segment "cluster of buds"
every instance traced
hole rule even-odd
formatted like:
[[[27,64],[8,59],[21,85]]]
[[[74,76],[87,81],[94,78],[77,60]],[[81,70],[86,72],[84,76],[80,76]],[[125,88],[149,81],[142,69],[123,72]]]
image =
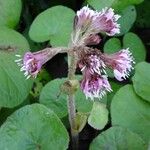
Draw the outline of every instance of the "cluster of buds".
[[[81,89],[87,98],[94,100],[94,98],[101,98],[108,92],[112,91],[111,87],[108,80],[107,72],[105,70],[107,66],[112,69],[114,73],[114,77],[118,80],[121,81],[129,76],[129,72],[133,69],[134,58],[128,48],[120,50],[116,53],[110,55],[103,53],[99,50],[95,48],[87,47],[90,45],[95,45],[100,43],[101,37],[97,34],[101,33],[110,36],[120,33],[120,25],[116,23],[120,16],[115,14],[112,8],[106,8],[99,12],[93,10],[86,6],[81,9],[82,10],[77,11],[74,21],[74,29],[71,35],[71,46],[68,48],[50,48],[46,50],[42,50],[34,53],[28,52],[24,55],[23,59],[16,60],[19,66],[21,66],[21,71],[24,71],[27,78],[31,77],[36,77],[42,66],[45,63],[55,55],[58,53],[66,52],[69,53],[71,52],[76,53],[77,59],[76,67],[80,69],[83,75],[83,79],[81,80],[80,85]]]

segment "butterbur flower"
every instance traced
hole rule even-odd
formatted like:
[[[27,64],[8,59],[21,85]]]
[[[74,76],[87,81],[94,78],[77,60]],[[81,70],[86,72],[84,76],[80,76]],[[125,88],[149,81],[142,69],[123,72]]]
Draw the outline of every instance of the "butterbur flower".
[[[74,20],[74,31],[72,35],[72,43],[75,45],[94,45],[99,43],[101,39],[100,38],[97,34],[100,33],[105,33],[110,36],[120,33],[120,26],[117,22],[120,16],[115,14],[113,9],[111,8],[106,8],[99,12],[93,10],[89,8],[87,7],[89,6],[84,6],[81,10],[77,11],[77,13]]]
[[[44,64],[55,55],[57,51],[43,50],[40,51],[32,53],[30,52],[26,52],[23,57],[22,59],[21,56],[17,55],[15,56],[19,57],[19,59],[14,61],[21,67],[20,71],[23,71],[25,76],[27,77],[27,79],[31,77],[34,77],[35,78],[40,71],[43,64]]]
[[[127,78],[128,76],[129,78],[129,72],[133,69],[132,65],[135,63],[134,60],[134,59],[131,52],[130,52],[128,48],[126,49],[120,50],[120,51],[114,54],[110,55],[105,54],[102,56],[104,56],[103,60],[104,59],[106,65],[111,68],[113,69],[114,75],[117,80],[122,81],[122,80]]]
[[[93,27],[92,27],[95,32],[105,32],[107,35],[112,36],[116,34],[120,33],[120,26],[117,22],[120,17],[119,15],[115,14],[113,9],[111,8],[107,9],[109,8],[106,8],[104,9],[100,12],[96,12],[94,17],[93,20]]]
[[[102,74],[106,74],[105,70],[105,66],[106,66],[103,61],[100,57],[97,49],[91,49],[88,51],[83,51],[78,53],[80,53],[79,58],[78,65],[81,71],[87,70],[90,71],[88,72],[92,74],[96,73],[100,75]]]
[[[101,39],[99,35],[95,34],[91,34],[89,37],[84,40],[84,45],[96,45],[100,43]]]
[[[89,27],[92,21],[93,17],[95,13],[92,9],[88,8],[88,6],[84,6],[83,8],[78,11],[77,10],[76,16],[74,22],[75,29],[78,29],[84,31]]]
[[[89,70],[85,70],[83,74],[83,80],[81,82],[81,89],[85,95],[87,99],[88,98],[91,98],[89,99],[94,100],[94,98],[101,98],[105,95],[107,91],[111,92],[112,91],[111,87],[109,83],[106,75],[92,74],[87,71]]]
[[[95,98],[101,98],[105,95],[107,91],[112,91],[106,75],[104,74],[106,74],[105,70],[105,66],[106,66],[100,57],[100,55],[99,50],[90,48],[84,51],[80,52],[79,53],[79,58],[78,65],[81,70],[83,74],[83,78],[81,82],[81,89],[87,98],[91,98],[92,100]]]

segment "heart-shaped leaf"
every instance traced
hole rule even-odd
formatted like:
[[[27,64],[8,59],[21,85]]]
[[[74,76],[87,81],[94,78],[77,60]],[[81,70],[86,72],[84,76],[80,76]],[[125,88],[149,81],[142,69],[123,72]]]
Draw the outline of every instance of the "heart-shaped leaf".
[[[126,33],[130,30],[133,25],[134,21],[135,23],[136,17],[136,10],[134,6],[129,6],[127,7],[121,11],[119,15],[121,15],[121,16],[118,21],[118,22],[120,25],[120,34],[115,35],[117,36],[120,36]]]
[[[88,119],[88,124],[93,127],[93,128],[98,129],[100,130],[104,128],[108,121],[108,111],[105,104],[98,102],[94,102],[93,105],[93,107],[91,111],[90,115]]]
[[[112,124],[113,126],[117,125],[129,128],[131,130],[134,132],[139,134],[145,141],[149,141],[150,137],[150,132],[149,128],[150,122],[150,104],[147,102],[141,99],[134,91],[132,85],[127,85],[119,89],[115,95],[112,100],[111,107],[111,112]]]
[[[36,42],[40,42],[49,41],[50,39],[50,43],[54,46],[60,46],[64,45],[66,46],[68,44],[70,36],[73,26],[73,19],[75,15],[75,13],[70,9],[66,7],[62,6],[55,6],[53,7],[48,9],[38,15],[33,22],[30,28],[29,34],[30,38]]]
[[[125,128],[122,128],[118,126],[119,127],[112,127],[98,135],[92,142],[90,146],[90,150],[126,150],[124,149],[133,150],[146,150],[146,145],[144,141],[143,141],[141,137],[140,137],[136,134]]]
[[[18,24],[20,17],[22,6],[22,1],[20,0],[0,0],[0,15],[1,13],[0,18],[0,26],[6,26],[12,28],[13,28]]]
[[[125,35],[123,38],[123,47],[125,48],[129,48],[132,53],[134,58],[135,58],[135,62],[137,63],[145,60],[146,55],[146,51],[143,43],[141,39],[135,34],[131,32],[130,32],[126,34]]]
[[[144,99],[150,102],[150,82],[147,81],[150,81],[150,64],[145,62],[140,62],[142,63],[138,63],[135,68],[135,74],[132,78],[133,84],[136,94],[137,94]]]
[[[105,43],[104,48],[104,52],[110,54],[117,52],[120,50],[121,50],[121,43],[119,39],[117,38],[112,38],[110,39]]]
[[[106,0],[108,1],[104,0],[87,0],[87,1],[93,8],[97,10],[101,10],[106,7],[111,7],[111,6],[115,0]]]
[[[15,150],[25,150],[29,149],[32,150],[39,149],[48,150],[52,149],[59,150],[66,150],[68,146],[69,141],[69,137],[67,132],[61,121],[59,119],[51,110],[40,104],[35,104],[31,105],[28,105],[18,110],[11,115],[1,127],[0,130],[0,149]]]
[[[56,79],[51,81],[47,84],[45,86],[42,90],[40,97],[40,103],[44,104],[45,105],[49,108],[51,109],[61,118],[65,117],[68,113],[67,106],[67,95],[60,91],[62,85],[66,80],[67,82],[67,78],[64,78],[60,79]],[[80,88],[79,88],[76,93],[75,98],[75,103],[78,111],[81,112],[90,112],[90,111],[92,107],[93,102],[89,100],[86,100],[86,99],[85,95],[81,92]],[[78,76],[77,78],[79,79]]]
[[[0,30],[0,107],[10,107],[10,108],[18,105],[24,101],[28,95],[32,85],[32,81],[30,80],[25,80],[25,78],[22,72],[20,72],[20,69],[14,61],[18,58],[15,57],[15,54],[23,54],[27,49],[28,51],[29,47],[28,43],[24,37],[22,35],[12,29],[2,28]]]

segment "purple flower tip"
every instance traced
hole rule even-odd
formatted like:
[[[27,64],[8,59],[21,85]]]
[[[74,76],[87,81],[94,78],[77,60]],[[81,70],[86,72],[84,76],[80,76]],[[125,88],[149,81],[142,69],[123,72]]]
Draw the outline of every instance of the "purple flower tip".
[[[94,98],[100,98],[100,99],[105,95],[107,91],[111,92],[112,91],[111,87],[109,83],[106,75],[100,75],[96,74],[92,75],[87,72],[84,75],[84,77],[82,81],[81,82],[81,89],[85,95],[87,99],[88,98],[91,98],[91,100],[94,100]]]
[[[39,58],[40,57],[34,54],[35,53],[28,52],[24,55],[23,59],[19,59],[14,61],[17,62],[18,65],[22,67],[21,68],[20,71],[24,71],[24,75],[28,78],[27,79],[31,77],[31,76],[35,78],[40,70],[41,70],[42,64],[42,63]]]

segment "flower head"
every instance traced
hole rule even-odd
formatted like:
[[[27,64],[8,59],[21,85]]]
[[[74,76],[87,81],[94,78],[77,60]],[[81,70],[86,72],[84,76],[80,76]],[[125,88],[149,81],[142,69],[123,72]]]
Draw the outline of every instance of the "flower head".
[[[109,83],[106,75],[92,74],[87,70],[85,70],[83,74],[83,80],[81,82],[81,89],[85,95],[87,99],[88,98],[91,98],[92,101],[94,98],[101,98],[105,95],[108,90],[109,92],[112,91],[111,87]]]
[[[72,43],[75,45],[85,45],[98,44],[100,41],[100,37],[96,34],[101,33],[105,33],[110,36],[112,36],[120,32],[120,26],[121,25],[117,24],[117,20],[118,20],[120,16],[115,14],[113,9],[111,8],[106,8],[99,12],[93,10],[89,8],[87,7],[89,6],[84,6],[83,8],[78,11],[77,12],[77,13],[74,20],[74,31],[72,35]]]
[[[88,51],[84,51],[80,52],[81,56],[80,54],[79,57],[78,65],[81,70],[82,71],[86,70],[85,69],[90,71],[88,72],[92,74],[96,73],[100,75],[103,73],[105,74],[106,73],[105,70],[105,65],[103,61],[100,57],[99,55],[99,51],[96,49],[91,49],[91,52],[90,50]]]
[[[84,6],[83,8],[78,11],[77,12],[75,19],[75,20],[74,24],[75,28],[80,29],[83,31],[87,29],[90,25],[92,21],[93,17],[95,13],[94,11],[87,6]]]
[[[122,80],[127,78],[129,76],[129,72],[133,69],[132,65],[135,63],[134,60],[134,59],[131,52],[130,52],[128,48],[126,49],[120,50],[120,51],[114,54],[110,55],[104,54],[105,64],[112,68],[114,73],[115,78],[120,81],[122,81]]]
[[[117,24],[117,20],[121,17],[120,16],[115,14],[113,9],[111,8],[107,9],[109,8],[106,8],[104,9],[100,12],[96,12],[94,18],[93,17],[93,22],[92,27],[94,31],[95,29],[95,32],[105,32],[107,35],[112,36],[116,34],[120,33],[120,26],[121,25]]]
[[[96,45],[100,43],[101,39],[99,35],[95,34],[92,34],[84,40],[84,45]]]
[[[46,63],[50,58],[56,54],[56,52],[50,51],[46,49],[47,50],[43,50],[36,52],[32,53],[30,52],[26,52],[23,57],[22,59],[21,56],[17,55],[15,56],[20,57],[17,61],[16,59],[15,62],[17,62],[18,65],[22,67],[21,68],[20,71],[24,71],[24,75],[28,78],[27,79],[31,77],[36,77],[39,72],[40,72],[42,65]]]

